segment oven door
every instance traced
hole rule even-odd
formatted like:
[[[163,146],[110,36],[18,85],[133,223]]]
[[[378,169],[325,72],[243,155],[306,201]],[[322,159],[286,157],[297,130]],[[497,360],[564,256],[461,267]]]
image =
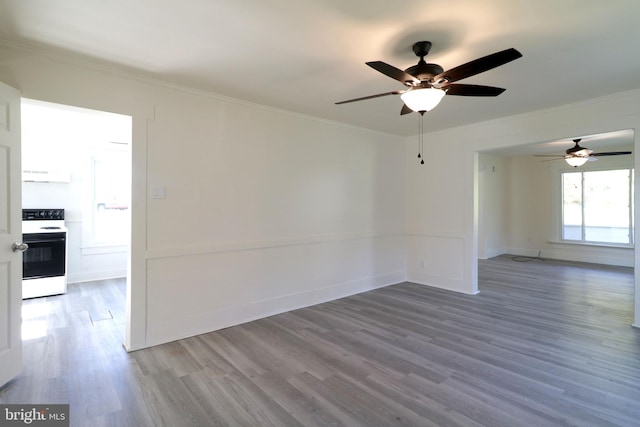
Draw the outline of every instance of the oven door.
[[[66,232],[57,232],[55,233],[31,233],[23,234],[23,242],[28,245],[28,249],[23,253],[23,280],[61,276],[65,276],[66,254]]]

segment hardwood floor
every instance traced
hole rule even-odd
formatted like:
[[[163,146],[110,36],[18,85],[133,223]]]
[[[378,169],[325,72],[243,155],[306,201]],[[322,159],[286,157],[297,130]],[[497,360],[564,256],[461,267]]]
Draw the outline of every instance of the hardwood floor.
[[[537,260],[522,263],[503,256],[479,262],[480,295],[468,296],[409,283],[405,283],[128,354],[122,348],[124,325],[124,281],[108,281],[70,286],[68,295],[30,300],[24,303],[24,326],[34,337],[24,341],[24,372],[0,391],[0,403],[69,403],[73,426],[378,426],[401,425],[432,426],[637,426],[640,422],[640,331],[631,327],[633,303],[633,270],[626,268]],[[37,337],[37,325],[46,326],[45,335]]]

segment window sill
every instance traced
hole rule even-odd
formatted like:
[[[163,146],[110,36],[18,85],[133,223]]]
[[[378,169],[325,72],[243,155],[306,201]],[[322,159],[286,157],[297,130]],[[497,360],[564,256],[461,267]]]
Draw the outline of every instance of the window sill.
[[[127,245],[95,245],[93,246],[87,246],[81,247],[81,255],[95,255],[106,254],[125,253],[129,250]]]
[[[609,248],[624,249],[628,249],[633,250],[635,245],[621,244],[608,243],[594,242],[570,241],[554,240],[548,240],[548,243],[553,244],[571,245],[580,246],[600,247]]]

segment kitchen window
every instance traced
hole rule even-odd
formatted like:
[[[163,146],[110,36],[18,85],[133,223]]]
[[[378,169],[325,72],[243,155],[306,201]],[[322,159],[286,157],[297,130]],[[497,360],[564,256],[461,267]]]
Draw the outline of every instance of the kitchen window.
[[[130,192],[131,170],[129,157],[129,152],[119,151],[103,152],[92,158],[92,177],[93,181],[92,190],[92,245],[123,245],[128,244],[130,224]]]

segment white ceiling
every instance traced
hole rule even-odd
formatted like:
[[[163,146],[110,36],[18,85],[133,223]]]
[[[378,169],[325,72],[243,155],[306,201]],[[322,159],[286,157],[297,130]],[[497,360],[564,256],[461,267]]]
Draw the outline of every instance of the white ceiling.
[[[394,2],[385,0],[185,0],[1,0],[0,5],[0,39],[30,47],[51,49],[188,87],[398,135],[415,135],[418,130],[417,113],[400,117],[401,99],[391,96],[337,106],[336,101],[401,89],[402,85],[364,65],[366,61],[380,60],[404,69],[418,62],[410,48],[415,41],[428,40],[434,44],[427,60],[448,69],[497,51],[513,47],[523,53],[523,58],[460,82],[504,87],[508,90],[497,98],[446,97],[437,108],[425,116],[425,131],[432,131],[550,107],[614,93],[640,88],[640,1],[632,0],[408,0]]]

